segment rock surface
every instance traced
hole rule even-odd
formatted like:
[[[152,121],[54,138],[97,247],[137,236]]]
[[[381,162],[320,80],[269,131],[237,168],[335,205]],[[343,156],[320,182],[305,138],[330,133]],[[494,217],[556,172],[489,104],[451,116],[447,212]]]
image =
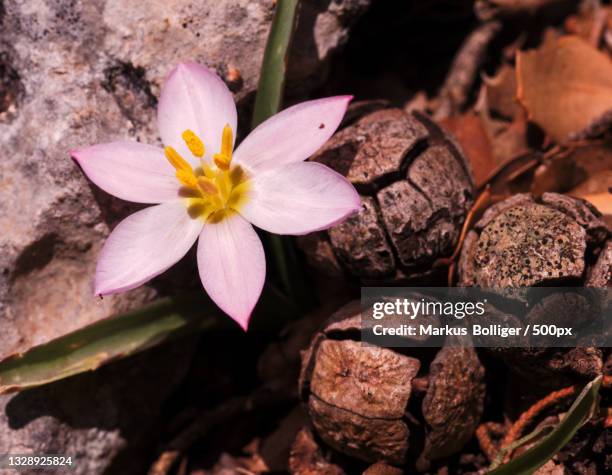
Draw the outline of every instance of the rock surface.
[[[0,2],[0,224],[0,358],[44,342],[112,314],[137,306],[156,296],[155,284],[101,300],[92,295],[92,282],[97,254],[106,236],[119,219],[138,208],[110,197],[90,184],[69,156],[70,149],[89,144],[125,138],[159,144],[155,121],[155,108],[161,83],[174,64],[182,60],[194,60],[208,65],[225,78],[241,106],[252,101],[266,39],[274,11],[272,0],[249,1],[181,0],[141,2],[134,0],[96,0],[81,2],[70,0],[4,0]],[[350,24],[368,5],[370,0],[349,0],[332,2],[304,1],[295,50],[299,52],[290,65],[291,75],[288,86],[315,87],[314,76],[321,82],[326,61],[347,35]],[[1,453],[15,449],[51,450],[50,437],[35,438],[34,432],[14,431],[5,417],[0,417]],[[64,441],[63,449],[85,447],[88,435],[49,416],[35,421],[38,427]],[[111,430],[100,426],[95,449],[112,457],[120,438]],[[108,408],[119,411],[124,401],[107,401]],[[13,402],[4,398],[0,401],[4,409]],[[184,273],[198,279],[194,268]],[[82,473],[101,473],[95,468]],[[243,114],[243,121],[248,124],[248,114]]]
[[[180,60],[195,60],[209,65],[228,81],[239,103],[249,102],[256,87],[261,59],[274,9],[271,0],[230,2],[173,0],[148,2],[105,0],[87,2],[30,0],[25,2],[3,1],[1,10],[2,32],[0,38],[0,150],[3,157],[0,168],[2,198],[0,206],[0,356],[18,351],[150,298],[153,293],[145,288],[130,293],[127,298],[121,297],[93,300],[91,278],[100,245],[114,223],[135,208],[110,197],[89,185],[68,154],[76,146],[123,138],[159,144],[155,121],[155,107],[160,86],[172,66]],[[292,79],[303,87],[305,77],[319,76],[330,54],[345,39],[351,20],[364,10],[369,0],[355,0],[330,3],[305,2],[295,43],[296,57],[291,63]]]
[[[162,404],[183,377],[192,354],[184,340],[148,351],[137,356],[102,368],[96,372],[86,373],[9,397],[0,397],[0,453],[27,454],[60,454],[72,457],[72,469],[68,472],[77,475],[103,474],[127,474],[146,473],[151,455],[159,442],[161,432],[159,416]],[[13,475],[16,471],[0,468],[0,475]],[[32,470],[24,473],[41,473]]]

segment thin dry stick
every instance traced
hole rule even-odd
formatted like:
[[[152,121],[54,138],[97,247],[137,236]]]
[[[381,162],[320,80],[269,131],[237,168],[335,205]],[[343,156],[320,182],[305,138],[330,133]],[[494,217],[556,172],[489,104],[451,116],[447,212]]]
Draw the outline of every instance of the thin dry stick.
[[[607,409],[606,407],[606,418],[604,422],[604,428],[607,429],[612,428],[612,407],[608,407]]]
[[[491,433],[499,437],[505,432],[503,424],[494,422],[488,422],[479,425],[476,431],[476,436],[481,449],[491,463],[495,458],[499,450],[498,445],[491,439]]]
[[[177,475],[186,475],[187,473],[188,459],[187,457],[183,457],[181,460],[177,473]]]
[[[448,285],[452,287],[455,273],[456,261],[459,255],[468,231],[471,229],[472,223],[478,211],[489,202],[491,194],[489,185],[484,190],[478,197],[473,205],[467,213],[457,244],[451,256],[447,258],[440,258],[434,262],[434,267],[439,267],[445,265],[449,265],[447,280],[448,278]]]
[[[509,182],[513,181],[525,173],[535,168],[540,164],[539,160],[534,159],[529,162],[523,165],[509,174],[507,178]]]
[[[500,446],[503,448],[508,446],[520,437],[525,428],[544,410],[575,394],[579,388],[577,384],[551,393],[533,405],[519,417],[508,431]],[[602,388],[608,389],[612,388],[612,375],[604,375],[602,379]],[[603,425],[610,423],[612,427],[612,420],[608,421],[610,418],[610,412],[608,412],[608,417]],[[510,451],[506,456],[508,459],[511,455]],[[485,455],[488,453],[483,449]]]
[[[483,192],[478,197],[468,212],[455,248],[452,255],[448,257],[439,259],[434,263],[434,267],[438,267],[451,264],[458,257],[467,233],[470,229],[476,213],[487,203],[491,196],[490,188],[487,186]]]
[[[578,390],[578,386],[574,385],[560,390],[554,391],[533,405],[519,417],[506,434],[501,444],[502,448],[507,447],[520,437],[525,428],[532,423],[537,416],[546,409],[553,406],[566,398],[575,394]],[[509,451],[505,458],[510,458],[512,451]]]
[[[472,224],[477,212],[481,210],[488,202],[491,196],[491,191],[489,186],[487,185],[483,191],[478,197],[474,204],[469,211],[467,215],[456,247],[450,259],[454,262],[459,255],[464,241],[468,231],[471,229]]]
[[[478,72],[482,64],[487,58],[488,46],[500,31],[502,26],[501,22],[488,22],[482,24],[470,33],[460,48],[458,53],[453,60],[450,70],[440,92],[440,104],[435,116],[437,120],[458,113],[467,102],[471,89],[478,77]]]
[[[512,158],[498,165],[495,169],[490,172],[483,182],[481,188],[488,186],[509,168],[513,166],[517,163],[522,160],[528,160],[528,163],[536,162],[536,164],[541,163],[536,159],[528,155],[523,153]]]
[[[591,29],[589,36],[589,43],[596,48],[598,48],[604,31],[607,23],[608,13],[606,9],[601,8],[596,11]]]

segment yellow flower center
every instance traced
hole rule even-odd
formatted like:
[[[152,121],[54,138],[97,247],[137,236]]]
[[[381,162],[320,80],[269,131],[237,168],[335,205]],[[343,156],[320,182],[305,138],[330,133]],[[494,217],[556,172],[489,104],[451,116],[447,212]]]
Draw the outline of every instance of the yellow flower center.
[[[245,171],[238,165],[232,165],[232,128],[226,124],[222,133],[220,152],[213,156],[213,164],[207,163],[203,158],[205,154],[205,146],[201,139],[191,130],[184,130],[182,137],[193,156],[200,159],[200,166],[194,169],[190,163],[182,157],[174,148],[169,146],[165,148],[165,156],[176,170],[176,177],[182,185],[180,194],[186,198],[189,214],[195,218],[201,218],[210,222],[218,222],[233,213],[238,211],[247,198],[249,186],[249,178]]]

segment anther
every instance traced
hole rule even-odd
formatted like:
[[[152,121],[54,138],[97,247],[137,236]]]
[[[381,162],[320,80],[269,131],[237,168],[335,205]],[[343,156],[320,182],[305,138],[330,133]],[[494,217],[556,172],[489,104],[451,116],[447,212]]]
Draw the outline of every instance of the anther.
[[[165,155],[167,159],[173,166],[177,171],[182,170],[187,171],[193,173],[193,169],[189,163],[180,156],[180,155],[173,147],[167,146],[164,150]]]
[[[197,183],[192,166],[185,160],[179,154],[174,148],[169,146],[164,149],[165,156],[176,170],[176,176],[180,182],[187,186],[196,186]]]
[[[182,137],[192,154],[197,157],[203,157],[205,153],[205,148],[204,144],[200,138],[191,130],[187,129],[182,133]]]
[[[194,187],[197,185],[197,181],[194,175],[191,173],[187,171],[183,170],[177,170],[176,172],[176,176],[179,181],[185,185],[190,187]]]
[[[228,123],[224,128],[222,133],[221,154],[226,156],[231,161],[232,156],[233,138],[232,130]]]
[[[233,136],[232,130],[228,123],[226,124],[222,132],[221,149],[220,153],[214,155],[213,159],[218,168],[225,170],[229,169],[232,158]]]

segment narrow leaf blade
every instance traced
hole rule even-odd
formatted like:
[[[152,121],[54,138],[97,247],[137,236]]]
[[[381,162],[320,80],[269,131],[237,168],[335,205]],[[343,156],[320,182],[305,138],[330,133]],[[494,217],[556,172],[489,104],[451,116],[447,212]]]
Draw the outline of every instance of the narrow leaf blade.
[[[277,0],[275,15],[267,41],[263,60],[255,103],[252,124],[253,128],[274,114],[279,110],[283,95],[288,54],[293,34],[297,21],[297,11],[299,0]]]
[[[490,475],[529,475],[543,465],[562,449],[572,438],[578,430],[591,416],[597,404],[599,390],[602,379],[601,376],[588,383],[576,399],[562,421],[545,437],[536,445],[519,456],[502,466],[489,472]]]
[[[177,299],[162,299],[146,307],[121,315],[102,320],[45,344],[34,347],[22,354],[14,355],[0,361],[0,394],[15,392],[45,384],[87,371],[95,370],[102,365],[126,357],[185,334],[189,331],[211,328],[222,321],[214,316],[218,313],[200,297]]]

